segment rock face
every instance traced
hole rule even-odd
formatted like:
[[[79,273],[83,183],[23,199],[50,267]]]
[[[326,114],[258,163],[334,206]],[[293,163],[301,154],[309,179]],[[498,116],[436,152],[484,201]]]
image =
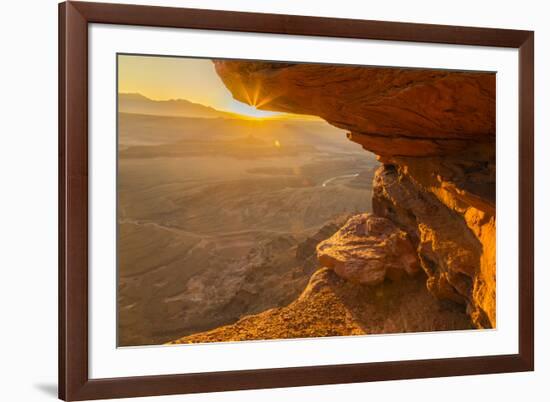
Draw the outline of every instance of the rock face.
[[[374,182],[373,207],[375,214],[388,219],[406,234],[427,277],[426,285],[433,294],[442,300],[449,300],[465,306],[473,324],[479,328],[496,327],[496,277],[495,158],[495,73],[485,73],[414,69],[232,61],[214,61],[216,71],[236,99],[262,109],[320,116],[333,125],[349,131],[348,138],[378,155],[383,165],[376,174]],[[378,283],[385,275],[379,267],[364,270],[359,250],[348,252],[351,261],[361,261],[357,266],[350,263],[342,265],[340,255],[343,250],[320,254],[321,262],[332,267],[340,276],[364,283]],[[356,234],[347,234],[341,238],[344,249]],[[359,235],[361,242],[369,242],[367,235]]]
[[[376,285],[380,283],[387,277],[393,280],[398,280],[405,274],[411,276],[418,272],[420,268],[415,251],[405,232],[399,229],[388,219],[369,214],[363,214],[352,217],[337,233],[317,245],[317,257],[321,266],[332,268],[337,275],[351,282],[368,285]]]
[[[236,99],[262,109],[320,116],[335,126],[347,130],[351,139],[378,155],[391,156],[431,156],[451,154],[474,147],[487,148],[494,146],[495,132],[495,74],[473,73],[436,70],[345,66],[231,61],[214,61],[216,71]]]
[[[441,188],[437,191],[424,187],[401,167],[387,164],[376,171],[373,200],[373,211],[377,214],[387,217],[409,233],[416,248],[423,269],[428,277],[427,286],[436,296],[466,305],[474,323],[479,327],[493,327],[495,323],[495,222],[494,215],[463,203]],[[441,199],[436,195],[441,191]]]

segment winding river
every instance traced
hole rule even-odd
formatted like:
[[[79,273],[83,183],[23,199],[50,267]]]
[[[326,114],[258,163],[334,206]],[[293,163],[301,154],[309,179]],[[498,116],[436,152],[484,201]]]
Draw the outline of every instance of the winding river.
[[[341,179],[358,177],[359,175],[359,173],[354,173],[356,174],[351,174],[345,175],[335,176],[328,179],[323,182],[321,186],[324,187],[325,187],[330,183],[337,180]]]

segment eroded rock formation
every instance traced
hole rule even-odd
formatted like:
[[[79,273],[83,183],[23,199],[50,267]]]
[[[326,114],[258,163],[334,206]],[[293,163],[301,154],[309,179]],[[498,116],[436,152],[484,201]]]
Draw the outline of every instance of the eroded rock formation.
[[[320,116],[333,125],[348,131],[352,140],[361,144],[367,149],[379,155],[390,156],[432,156],[453,154],[461,150],[471,151],[474,147],[493,148],[495,135],[495,75],[484,73],[467,73],[438,70],[341,66],[318,64],[302,64],[226,61],[215,61],[216,71],[236,99],[262,109]]]
[[[465,306],[473,324],[483,329],[496,326],[495,295],[496,284],[495,241],[495,75],[491,73],[465,72],[417,69],[365,67],[232,61],[215,61],[216,71],[236,99],[262,109],[320,116],[333,125],[348,131],[348,138],[377,154],[383,165],[376,174],[374,184],[373,207],[376,215],[389,219],[408,236],[426,276],[426,287],[441,300],[449,300]],[[375,283],[382,276],[375,276]]]
[[[417,273],[420,268],[416,253],[406,233],[398,228],[388,219],[370,214],[363,214],[355,216],[348,220],[344,226],[332,236],[317,245],[317,255],[320,266],[332,268],[338,276],[352,282],[367,285],[376,285],[383,282],[386,277],[396,281],[406,274],[411,276]]]

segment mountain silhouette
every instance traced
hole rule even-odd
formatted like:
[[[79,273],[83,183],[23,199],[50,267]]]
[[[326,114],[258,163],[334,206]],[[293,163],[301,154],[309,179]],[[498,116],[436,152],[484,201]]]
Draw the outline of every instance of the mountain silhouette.
[[[153,100],[138,93],[120,93],[118,99],[119,112],[125,113],[167,116],[191,117],[206,118],[235,118],[240,116],[236,114],[220,111],[211,107],[189,101],[184,99],[158,100]]]

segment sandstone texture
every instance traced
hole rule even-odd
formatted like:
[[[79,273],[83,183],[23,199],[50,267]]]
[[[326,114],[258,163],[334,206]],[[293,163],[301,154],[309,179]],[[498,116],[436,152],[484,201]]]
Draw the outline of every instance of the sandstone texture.
[[[420,268],[415,250],[408,238],[407,233],[399,229],[388,219],[370,214],[362,214],[353,217],[335,234],[317,245],[317,256],[321,266],[332,268],[337,275],[351,282],[368,285],[376,285],[380,283],[387,277],[393,280],[398,280],[405,274],[411,276],[418,272]]]
[[[458,207],[452,207],[457,201],[450,196],[438,198],[435,191],[428,190],[399,168],[390,165],[379,168],[375,176],[373,203],[374,213],[387,217],[409,233],[416,247],[419,260],[428,277],[427,286],[436,296],[466,305],[474,323],[480,327],[492,327],[495,323],[495,255],[494,238],[495,224],[494,217],[471,206],[467,207],[462,215]]]
[[[451,154],[474,147],[487,148],[494,146],[495,132],[495,74],[436,70],[325,65],[230,61],[214,61],[216,71],[236,99],[262,109],[320,116],[333,125],[350,132],[350,139],[361,144],[367,149],[379,155],[392,156],[431,156]]]
[[[321,265],[330,266],[339,277],[358,283],[387,286],[383,279],[392,276],[394,272],[414,272],[413,255],[425,273],[425,284],[431,293],[442,301],[451,301],[464,308],[476,328],[494,328],[496,324],[496,293],[495,134],[495,74],[491,73],[395,68],[231,61],[214,61],[216,71],[236,99],[262,109],[320,116],[332,125],[348,131],[348,138],[377,155],[382,165],[374,178],[373,211],[378,217],[389,219],[396,229],[382,230],[377,241],[365,225],[349,226],[324,244],[331,252],[318,248]],[[385,249],[401,247],[406,259],[399,262],[393,252],[381,252],[385,241]],[[374,263],[377,253],[386,258],[387,265]],[[401,240],[390,240],[391,233]],[[359,221],[372,218],[356,217]]]
[[[256,315],[245,316],[234,324],[221,327],[210,331],[179,338],[169,344],[221,342],[294,338],[359,335],[471,329],[472,325],[468,318],[456,304],[440,302],[429,293],[425,286],[425,278],[423,274],[399,281],[386,281],[377,286],[366,286],[350,282],[340,277],[332,269],[322,268],[315,272],[299,298],[286,307],[271,309]]]

